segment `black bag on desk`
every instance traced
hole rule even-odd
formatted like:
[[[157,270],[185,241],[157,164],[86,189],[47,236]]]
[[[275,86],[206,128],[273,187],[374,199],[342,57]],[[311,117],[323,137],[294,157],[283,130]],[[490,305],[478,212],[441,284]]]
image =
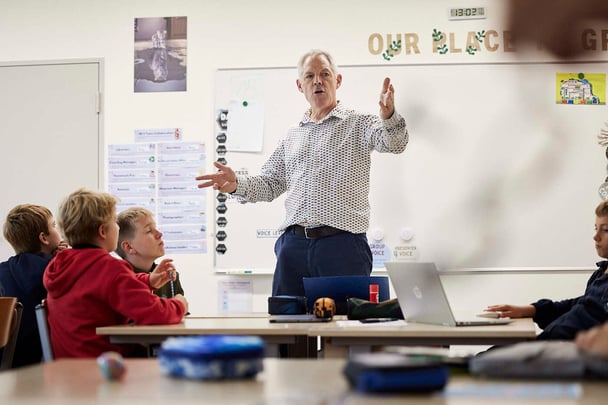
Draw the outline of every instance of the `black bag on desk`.
[[[388,318],[405,319],[397,299],[386,300],[379,303],[373,303],[363,299],[351,297],[347,299],[347,318],[350,320],[358,320],[372,318]]]
[[[306,297],[300,296],[272,296],[268,298],[268,313],[271,315],[280,315],[303,314],[307,314],[307,308]]]

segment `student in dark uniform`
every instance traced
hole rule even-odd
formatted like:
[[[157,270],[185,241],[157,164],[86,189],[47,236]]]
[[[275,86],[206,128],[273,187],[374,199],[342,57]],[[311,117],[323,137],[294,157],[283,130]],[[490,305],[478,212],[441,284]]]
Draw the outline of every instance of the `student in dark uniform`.
[[[578,297],[559,301],[555,301],[548,299],[542,299],[529,305],[520,306],[510,305],[492,305],[485,310],[489,311],[498,312],[501,317],[519,318],[524,317],[533,317],[534,320],[543,331],[537,338],[542,339],[552,339],[573,340],[578,332],[590,329],[608,320],[608,261],[604,260],[597,263],[598,269],[593,273],[588,281],[584,294]],[[593,237],[594,243],[598,256],[608,260],[608,201],[602,201],[596,208],[595,232]]]
[[[11,297],[17,297],[23,306],[22,318],[13,360],[13,368],[40,363],[42,356],[42,352],[35,314],[35,307],[48,295],[43,285],[43,273],[50,260],[58,251],[67,248],[67,243],[62,241],[58,231],[51,211],[45,207],[31,204],[23,204],[15,207],[8,213],[4,227],[4,236],[14,249],[16,254],[0,265],[0,295]]]

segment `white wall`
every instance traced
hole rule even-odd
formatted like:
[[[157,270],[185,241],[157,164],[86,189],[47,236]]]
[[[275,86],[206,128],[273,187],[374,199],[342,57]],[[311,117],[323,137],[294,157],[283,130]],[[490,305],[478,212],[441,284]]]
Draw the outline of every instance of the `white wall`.
[[[381,64],[383,59],[367,51],[371,33],[420,33],[420,54],[400,55],[394,61],[400,63],[429,63],[439,60],[443,63],[470,60],[466,52],[453,53],[440,60],[432,50],[432,42],[428,39],[433,28],[455,32],[455,41],[463,49],[465,33],[483,26],[497,30],[498,51],[482,52],[475,56],[477,61],[511,60],[515,54],[504,51],[504,2],[484,0],[463,0],[457,5],[486,6],[490,17],[481,24],[474,21],[448,22],[445,17],[451,1],[406,0],[378,1],[347,0],[294,2],[282,0],[170,0],[109,0],[101,1],[79,0],[27,0],[15,1],[1,0],[0,5],[0,37],[2,41],[1,61],[19,61],[103,58],[105,63],[104,126],[106,144],[133,142],[133,129],[182,127],[185,141],[203,141],[213,146],[215,130],[213,97],[215,68],[235,67],[294,66],[300,54],[311,48],[324,48],[333,53],[339,64]],[[188,16],[188,33],[187,92],[165,93],[133,93],[133,20],[137,17],[164,17],[169,16]],[[212,254],[175,257],[193,314],[215,313],[217,302],[217,283],[221,276],[214,275]],[[271,283],[271,276],[252,276],[254,283],[254,311],[265,311]],[[212,229],[212,215],[208,215],[208,229]],[[588,59],[602,57],[591,52]],[[407,94],[396,94],[401,98],[411,97]],[[212,194],[209,190],[209,212]]]
[[[495,304],[503,304],[526,305],[543,298],[558,300],[577,297],[583,294],[588,279],[590,275],[590,271],[564,269],[557,271],[538,270],[534,271],[451,271],[443,272],[441,277],[445,290],[454,312],[462,317],[483,311],[485,307]]]

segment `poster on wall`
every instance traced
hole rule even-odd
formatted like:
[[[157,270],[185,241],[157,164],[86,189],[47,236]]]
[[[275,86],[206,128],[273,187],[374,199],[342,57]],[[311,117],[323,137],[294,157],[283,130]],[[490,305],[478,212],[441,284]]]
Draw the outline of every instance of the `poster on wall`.
[[[558,72],[556,75],[556,104],[562,104],[585,105],[606,105],[606,73],[566,73]]]
[[[165,17],[135,18],[134,23],[134,92],[165,92],[186,91],[187,87],[186,73],[187,61],[187,17]]]
[[[201,174],[201,168],[205,166],[206,154],[204,144],[196,142],[163,142],[159,143],[108,144],[108,192],[119,198],[117,205],[117,213],[132,207],[142,207],[151,211],[156,219],[156,223],[163,234],[165,252],[169,255],[191,253],[207,253],[206,212],[206,198],[193,180],[197,176]]]

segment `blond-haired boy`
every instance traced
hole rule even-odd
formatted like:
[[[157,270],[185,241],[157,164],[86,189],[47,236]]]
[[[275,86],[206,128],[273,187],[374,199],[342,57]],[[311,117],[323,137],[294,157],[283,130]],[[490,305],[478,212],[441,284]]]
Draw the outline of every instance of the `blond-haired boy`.
[[[163,299],[151,293],[151,289],[160,287],[169,281],[170,275],[168,271],[135,274],[128,263],[109,254],[117,247],[119,229],[116,220],[116,198],[108,193],[79,189],[68,196],[60,206],[58,220],[59,227],[72,248],[61,252],[50,262],[44,275],[44,284],[48,292],[49,323],[52,347],[56,358],[69,357],[95,357],[106,351],[116,351],[127,356],[132,354],[128,347],[111,343],[107,337],[96,334],[96,327],[132,323],[141,325],[179,323],[188,309],[188,302],[181,294],[169,299]]]
[[[165,255],[164,243],[162,237],[162,232],[157,228],[153,213],[143,207],[132,207],[119,212],[117,221],[120,229],[116,253],[131,264],[135,273],[149,273],[158,268],[163,271],[167,270],[175,273],[175,279],[153,291],[157,295],[164,298],[172,297],[176,294],[184,294],[179,278],[179,274],[175,270],[172,259],[166,258],[157,264],[155,260]]]

